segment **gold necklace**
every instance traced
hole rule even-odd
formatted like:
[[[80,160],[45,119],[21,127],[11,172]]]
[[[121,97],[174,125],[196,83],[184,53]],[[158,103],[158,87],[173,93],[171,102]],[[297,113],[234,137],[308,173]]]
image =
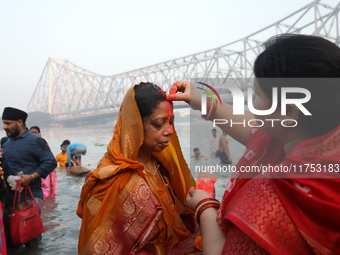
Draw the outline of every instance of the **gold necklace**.
[[[158,184],[158,180],[161,179],[163,184],[163,192],[166,194],[167,198],[168,201],[171,206],[171,209],[174,210],[175,205],[175,201],[174,194],[173,194],[166,178],[161,174],[160,169],[160,165],[159,165],[154,157],[152,157],[152,169],[149,169],[147,166],[142,163],[144,166],[144,168],[143,173],[151,177],[157,185],[159,188]]]
[[[154,157],[152,157],[152,161],[153,161],[155,167],[158,174],[161,178],[163,182],[164,186],[164,190],[165,192],[165,187],[168,186],[166,181],[165,181],[164,177],[161,173],[159,169],[160,165],[159,165]]]
[[[153,178],[152,179],[158,184],[158,180],[157,176],[159,173],[157,166],[157,164],[155,164],[153,157],[151,160],[151,164],[149,164],[148,165],[153,167],[148,167],[147,164],[145,164],[144,164],[137,159],[135,160],[140,163],[144,166],[143,173],[148,176]]]
[[[162,180],[163,182],[163,189],[164,193],[166,193],[169,204],[170,203],[172,211],[173,209],[174,211],[175,203],[175,198],[171,188],[170,187],[167,180],[161,173],[159,167],[160,169],[160,165],[157,162],[155,158],[153,156],[153,160],[157,170],[158,174]],[[170,199],[169,197],[170,195]]]

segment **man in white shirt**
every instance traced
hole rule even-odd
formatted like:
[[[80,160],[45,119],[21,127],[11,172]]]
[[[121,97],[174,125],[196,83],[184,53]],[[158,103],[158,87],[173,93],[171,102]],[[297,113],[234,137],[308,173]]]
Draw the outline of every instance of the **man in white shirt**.
[[[210,139],[210,144],[211,158],[217,158],[216,154],[215,154],[218,149],[219,151],[219,140],[217,136],[217,131],[214,127],[211,132],[212,132],[212,137]]]

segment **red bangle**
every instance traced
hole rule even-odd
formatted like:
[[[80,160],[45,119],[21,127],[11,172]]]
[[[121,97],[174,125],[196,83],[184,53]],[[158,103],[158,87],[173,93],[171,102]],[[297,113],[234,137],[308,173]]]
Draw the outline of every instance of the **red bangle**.
[[[197,203],[194,214],[194,217],[198,223],[199,225],[199,218],[201,213],[206,209],[210,207],[220,207],[220,203],[217,199],[211,198],[205,198],[207,199],[203,199]]]
[[[202,115],[202,118],[206,119],[204,120],[209,120],[214,117],[215,114],[217,109],[217,102],[212,100],[213,99],[209,97],[208,99],[207,97],[207,113],[206,115]]]
[[[203,205],[199,210],[196,216],[196,220],[199,225],[200,225],[200,217],[203,212],[204,211],[209,208],[220,208],[220,204],[210,203],[209,204]]]
[[[207,198],[200,200],[197,204],[195,208],[195,212],[199,206],[203,203],[209,201],[214,201],[219,202],[217,199],[213,198]]]
[[[212,116],[212,119],[215,115],[217,108],[217,102],[215,102],[214,104],[213,102],[213,107],[211,113],[210,117],[209,115],[209,121]]]

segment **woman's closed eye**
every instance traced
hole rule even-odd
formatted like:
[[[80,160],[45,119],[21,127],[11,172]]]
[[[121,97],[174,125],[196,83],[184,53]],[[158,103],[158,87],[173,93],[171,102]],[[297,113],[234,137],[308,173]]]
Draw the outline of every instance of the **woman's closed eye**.
[[[162,127],[163,125],[163,123],[154,123],[153,126],[158,129]]]
[[[153,123],[152,125],[156,128],[162,128],[163,125],[168,123],[169,125],[173,125],[174,121],[174,118],[161,118],[163,119],[159,119],[154,122]]]

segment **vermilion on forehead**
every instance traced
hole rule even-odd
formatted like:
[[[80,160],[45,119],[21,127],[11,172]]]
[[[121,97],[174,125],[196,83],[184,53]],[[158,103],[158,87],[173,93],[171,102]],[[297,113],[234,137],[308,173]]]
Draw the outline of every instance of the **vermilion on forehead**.
[[[168,108],[168,116],[173,117],[173,115],[174,117],[173,112],[170,102],[169,101],[167,106]]]

